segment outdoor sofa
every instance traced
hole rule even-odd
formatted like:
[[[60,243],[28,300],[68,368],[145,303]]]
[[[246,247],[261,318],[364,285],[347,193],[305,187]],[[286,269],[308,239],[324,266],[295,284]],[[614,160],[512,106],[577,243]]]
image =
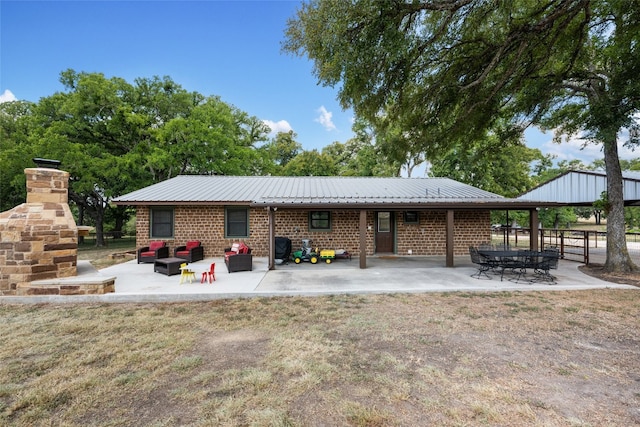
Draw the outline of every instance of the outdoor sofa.
[[[252,257],[251,250],[245,243],[234,243],[231,248],[225,248],[225,264],[229,273],[240,271],[252,271]]]

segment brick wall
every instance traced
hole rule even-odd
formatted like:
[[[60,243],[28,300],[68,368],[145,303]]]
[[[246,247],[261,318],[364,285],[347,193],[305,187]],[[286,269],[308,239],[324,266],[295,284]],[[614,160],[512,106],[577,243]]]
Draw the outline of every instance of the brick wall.
[[[351,210],[336,210],[331,213],[331,232],[310,232],[308,211],[279,209],[275,214],[275,236],[290,237],[294,251],[300,247],[302,239],[311,239],[314,247],[333,249],[345,249],[355,256],[359,255],[359,211]],[[187,240],[200,240],[205,248],[205,257],[214,257],[222,255],[224,248],[229,247],[237,239],[224,239],[224,207],[187,207],[177,206],[174,212],[175,217],[174,238],[164,239],[170,247],[171,253],[176,246],[184,245]],[[396,240],[398,255],[406,255],[410,249],[413,255],[444,255],[446,251],[446,211],[420,211],[418,224],[405,224],[401,212],[396,214]],[[490,240],[490,212],[484,211],[456,211],[454,215],[454,255],[467,255],[469,246]],[[263,257],[268,256],[268,212],[263,208],[252,208],[249,215],[250,227],[250,234],[248,238],[240,239],[252,248],[252,254]],[[141,206],[137,210],[137,229],[136,236],[138,247],[147,246],[149,241],[149,207]],[[367,255],[374,254],[374,212],[370,210],[367,214]]]

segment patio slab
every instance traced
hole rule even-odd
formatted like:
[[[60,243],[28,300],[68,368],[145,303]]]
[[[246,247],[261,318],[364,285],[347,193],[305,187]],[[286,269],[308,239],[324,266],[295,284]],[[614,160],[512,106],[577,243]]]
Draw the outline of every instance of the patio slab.
[[[579,264],[571,261],[561,261],[558,269],[552,272],[557,278],[557,284],[533,283],[514,283],[508,280],[500,281],[498,276],[490,280],[481,280],[470,277],[476,270],[467,256],[455,258],[455,268],[445,268],[445,257],[391,256],[387,257],[367,257],[367,269],[360,269],[357,260],[337,260],[330,264],[320,263],[313,265],[309,263],[276,265],[276,270],[268,271],[268,258],[254,258],[252,271],[227,273],[223,258],[210,258],[189,264],[195,271],[197,281],[180,284],[180,275],[168,276],[153,272],[153,264],[137,264],[135,260],[113,266],[97,271],[86,261],[78,262],[78,274],[109,277],[116,276],[115,292],[103,295],[59,296],[0,297],[0,303],[44,303],[111,302],[159,302],[204,301],[213,299],[299,295],[308,296],[332,294],[403,293],[467,291],[472,292],[551,290],[575,290],[604,288],[639,289],[633,286],[610,283],[584,274],[578,270]],[[212,283],[200,283],[202,272],[207,271],[212,262],[216,263],[216,281]]]

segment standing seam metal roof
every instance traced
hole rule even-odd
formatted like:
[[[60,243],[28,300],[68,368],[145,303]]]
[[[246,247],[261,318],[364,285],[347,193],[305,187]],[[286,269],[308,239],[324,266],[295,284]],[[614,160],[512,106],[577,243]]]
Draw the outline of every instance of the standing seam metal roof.
[[[369,203],[427,203],[435,201],[455,200],[464,201],[508,201],[501,196],[446,178],[390,178],[368,177],[283,177],[261,176],[198,176],[182,175],[133,192],[114,199],[115,203],[129,205],[157,203],[213,203],[217,204],[232,203],[273,204],[336,203],[352,204]]]
[[[574,205],[583,205],[587,206],[592,205],[595,201],[600,199],[602,192],[607,191],[607,178],[605,172],[597,171],[568,171],[532,189],[518,197],[519,200],[535,200],[552,201],[565,204]],[[627,171],[623,173],[623,185],[624,199],[626,204],[633,204],[640,200],[640,173]]]

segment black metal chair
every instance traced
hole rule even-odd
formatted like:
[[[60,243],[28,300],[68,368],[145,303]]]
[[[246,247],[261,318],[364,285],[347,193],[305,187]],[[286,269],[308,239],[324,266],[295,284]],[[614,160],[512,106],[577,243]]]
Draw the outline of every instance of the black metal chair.
[[[470,246],[469,251],[472,263],[476,265],[478,270],[470,276],[479,279],[491,279],[487,272],[494,268],[494,263],[487,258],[483,256],[479,253],[477,248]]]
[[[550,270],[558,268],[559,258],[559,251],[555,248],[548,248],[543,251],[541,256],[541,260],[535,268],[534,270],[535,274],[535,281],[543,281],[548,282],[553,284],[556,283],[556,277],[551,274]]]

